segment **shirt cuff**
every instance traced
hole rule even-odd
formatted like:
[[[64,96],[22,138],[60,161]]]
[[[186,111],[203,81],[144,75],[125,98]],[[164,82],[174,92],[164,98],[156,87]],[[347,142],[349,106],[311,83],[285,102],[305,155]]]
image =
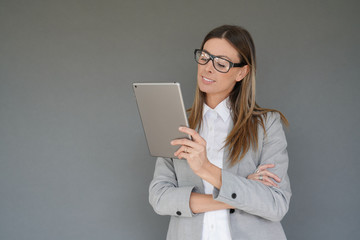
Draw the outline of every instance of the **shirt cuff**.
[[[194,186],[189,186],[185,187],[178,187],[176,190],[176,196],[173,196],[175,201],[178,203],[173,205],[177,207],[175,208],[173,208],[173,213],[170,215],[173,215],[181,217],[192,217],[196,215],[198,215],[192,212],[190,206],[190,198],[191,194],[195,188]]]
[[[233,178],[234,176],[229,172],[223,169],[222,170],[222,185],[220,189],[214,187],[213,192],[213,198],[214,200],[223,202],[233,206],[235,202],[236,203],[239,203],[239,193],[237,193],[232,185],[233,184],[227,184],[225,183],[233,182]]]

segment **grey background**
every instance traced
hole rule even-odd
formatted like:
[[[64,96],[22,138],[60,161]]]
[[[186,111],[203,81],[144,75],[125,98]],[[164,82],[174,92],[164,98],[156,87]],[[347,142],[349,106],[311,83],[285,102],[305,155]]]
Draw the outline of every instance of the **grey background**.
[[[291,124],[287,134],[290,163],[289,171],[293,193],[290,210],[282,222],[289,239],[358,239],[360,235],[359,222],[360,189],[358,183],[360,169],[359,158],[360,151],[359,76],[359,1],[114,1],[73,1],[30,1],[0,0],[0,240],[45,239],[165,239],[168,218],[156,215],[148,203],[148,186],[153,174],[155,159],[149,155],[131,86],[131,82],[158,82],[177,81],[181,83],[186,107],[190,107],[194,94],[196,67],[192,54],[208,31],[221,24],[237,24],[245,27],[252,33],[257,49],[258,66],[257,85],[257,101],[261,106],[279,109],[286,115]]]

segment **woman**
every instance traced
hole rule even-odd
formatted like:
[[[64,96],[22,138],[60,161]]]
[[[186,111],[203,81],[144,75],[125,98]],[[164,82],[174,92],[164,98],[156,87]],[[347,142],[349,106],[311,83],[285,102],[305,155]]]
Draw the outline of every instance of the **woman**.
[[[280,221],[288,211],[291,192],[287,171],[288,165],[287,144],[281,122],[287,123],[285,117],[278,111],[259,107],[255,101],[255,48],[250,34],[242,27],[225,25],[214,29],[205,38],[200,49],[195,50],[195,59],[198,65],[196,96],[189,116],[190,128],[180,127],[179,131],[192,135],[192,140],[185,139],[173,140],[170,144],[179,146],[172,159],[162,158],[157,159],[154,176],[149,188],[149,201],[158,214],[171,216],[167,239],[215,239],[219,240],[236,239],[286,239]]]

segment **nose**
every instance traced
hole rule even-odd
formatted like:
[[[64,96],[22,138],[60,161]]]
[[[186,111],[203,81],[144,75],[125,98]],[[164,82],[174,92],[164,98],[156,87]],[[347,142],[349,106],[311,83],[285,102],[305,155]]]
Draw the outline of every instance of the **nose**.
[[[205,70],[210,73],[213,73],[214,72],[214,68],[212,60],[208,61],[208,62],[205,66]]]

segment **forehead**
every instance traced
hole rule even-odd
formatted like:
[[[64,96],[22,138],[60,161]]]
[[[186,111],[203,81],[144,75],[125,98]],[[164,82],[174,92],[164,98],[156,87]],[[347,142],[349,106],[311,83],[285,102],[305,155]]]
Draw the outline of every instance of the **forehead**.
[[[240,61],[237,50],[225,39],[215,38],[211,39],[209,39],[209,40],[205,42],[203,49],[209,52],[214,55],[219,56],[225,56],[229,58],[230,60],[235,61]]]

